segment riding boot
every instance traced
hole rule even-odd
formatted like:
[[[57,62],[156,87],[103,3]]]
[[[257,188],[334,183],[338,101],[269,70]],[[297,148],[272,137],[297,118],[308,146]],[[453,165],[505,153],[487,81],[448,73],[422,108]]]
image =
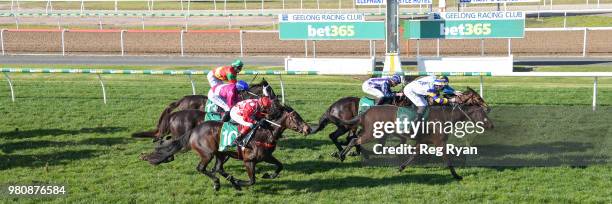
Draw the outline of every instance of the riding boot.
[[[378,98],[375,104],[376,105],[381,105],[385,104],[388,99],[388,97],[380,97],[382,98]]]
[[[422,123],[425,109],[427,107],[422,106],[418,106],[415,108],[417,108],[415,116],[411,122],[416,125],[412,126],[415,127],[417,127],[416,124],[417,123],[421,121]],[[414,132],[415,132],[419,131],[415,129]],[[420,124],[422,125],[424,124]]]

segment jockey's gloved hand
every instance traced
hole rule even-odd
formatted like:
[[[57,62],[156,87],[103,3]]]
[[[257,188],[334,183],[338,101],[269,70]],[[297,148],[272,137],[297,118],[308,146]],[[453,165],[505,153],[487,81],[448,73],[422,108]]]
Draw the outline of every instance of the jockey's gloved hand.
[[[457,102],[456,97],[453,97],[449,99],[449,103],[454,104],[458,103]]]
[[[259,125],[260,125],[261,128],[268,129],[270,127],[270,123],[264,120],[261,120]]]

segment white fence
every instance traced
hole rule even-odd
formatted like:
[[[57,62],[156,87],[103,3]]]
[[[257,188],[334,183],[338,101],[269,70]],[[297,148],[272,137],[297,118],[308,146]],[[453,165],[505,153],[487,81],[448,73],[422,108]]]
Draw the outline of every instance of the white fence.
[[[123,56],[129,54],[125,50],[125,33],[129,32],[126,30],[75,30],[73,31],[65,29],[59,30],[27,30],[23,29],[19,30],[13,29],[0,29],[0,42],[2,55],[13,54],[8,52],[5,46],[5,35],[7,31],[14,32],[61,32],[61,38],[57,39],[61,46],[61,51],[57,54],[65,55],[70,51],[66,47],[66,40],[64,36],[66,32],[85,32],[94,33],[98,32],[103,33],[107,33],[112,32],[119,36],[117,43],[121,46],[121,51],[117,55]],[[239,55],[244,56],[248,54],[245,50],[245,44],[244,35],[248,33],[268,33],[275,34],[279,32],[275,30],[263,30],[259,31],[253,30],[204,31],[198,31],[176,30],[174,31],[132,31],[135,32],[152,32],[179,33],[180,36],[178,44],[181,56],[185,56],[185,48],[186,44],[184,40],[183,40],[185,33],[210,32],[218,32],[239,33],[238,42],[235,44],[239,44],[240,48]],[[577,43],[580,40],[582,48],[580,56],[585,57],[588,55],[588,40],[587,35],[589,31],[595,31],[608,30],[612,31],[612,27],[596,27],[588,28],[582,27],[584,28],[526,28],[525,32],[531,32],[556,31],[567,32],[583,31],[582,39],[576,39]],[[316,41],[304,41],[304,56],[308,57],[310,52],[312,57],[317,57],[317,45]],[[369,41],[367,50],[362,53],[368,53],[368,57],[376,56],[376,41]],[[512,55],[512,43],[513,39],[507,39],[507,54],[508,56]],[[442,51],[440,45],[440,39],[436,39],[436,53],[434,56],[439,57]],[[420,51],[421,49],[420,40],[416,40],[416,51],[415,53],[417,57],[423,56]],[[486,52],[485,50],[484,39],[480,39],[480,52],[481,56],[485,56]],[[403,56],[407,56],[412,53],[402,53]],[[96,50],[91,50],[91,52],[96,52]],[[554,39],[553,35],[550,39]]]

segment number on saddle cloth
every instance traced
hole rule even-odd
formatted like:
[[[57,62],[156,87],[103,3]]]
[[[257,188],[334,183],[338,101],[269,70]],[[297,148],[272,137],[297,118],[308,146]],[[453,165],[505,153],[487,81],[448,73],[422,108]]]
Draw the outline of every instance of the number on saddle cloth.
[[[413,121],[416,116],[416,108],[410,106],[408,107],[398,107],[398,109],[396,113],[396,117],[401,121],[403,122],[405,118],[408,121]],[[426,109],[423,115],[424,121],[427,121],[429,116],[430,108],[426,108]]]
[[[239,134],[237,124],[236,124],[232,122],[224,122],[222,127],[221,129],[220,142],[218,150],[222,152],[225,151],[233,151],[237,150],[235,149],[236,145],[235,146],[234,141],[238,136]]]
[[[370,108],[371,107],[375,105],[375,100],[365,96],[361,98],[359,102],[358,114],[360,114],[364,112]]]
[[[215,104],[210,100],[208,100],[206,104],[205,109],[206,114],[205,117],[205,121],[213,120],[214,121],[219,121],[222,119],[221,114],[220,107]]]

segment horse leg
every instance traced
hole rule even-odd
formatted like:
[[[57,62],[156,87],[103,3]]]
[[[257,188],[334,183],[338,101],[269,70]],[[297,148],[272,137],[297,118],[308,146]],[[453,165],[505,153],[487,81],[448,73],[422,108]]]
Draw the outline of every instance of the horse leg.
[[[414,154],[410,155],[408,159],[400,165],[399,170],[399,172],[403,171],[407,166],[411,164],[416,157],[420,150],[419,149],[420,143],[417,142],[415,145],[415,150]],[[405,144],[405,138],[403,143]]]
[[[352,147],[356,145],[358,138],[355,138],[351,139],[348,145],[340,152],[339,159],[343,162],[345,159],[347,154],[351,149]]]
[[[457,180],[462,180],[463,178],[457,174],[453,165],[448,155],[447,153],[446,155],[446,142],[444,141],[435,141],[434,144],[438,147],[443,147],[443,154],[442,156],[446,163],[446,164],[450,171],[452,176]]]
[[[239,184],[238,186],[237,180],[232,176],[226,172],[225,173],[224,167],[224,163],[227,161],[226,158],[229,158],[225,155],[217,155],[216,158],[215,171],[217,172],[229,181],[236,190],[241,190],[241,188]]]
[[[342,144],[338,141],[338,137],[344,134],[348,131],[348,129],[341,127],[337,127],[339,128],[335,131],[329,134],[329,137],[335,145],[337,147],[338,151],[331,154],[332,157],[338,157],[339,152],[343,150]]]
[[[196,169],[198,172],[202,173],[207,176],[213,180],[213,187],[215,191],[219,191],[220,187],[220,183],[219,178],[215,176],[214,170],[209,172],[209,171],[206,170],[206,168],[209,163],[211,159],[211,156],[205,156],[201,158],[201,160]]]
[[[278,177],[283,168],[283,164],[276,158],[272,155],[268,155],[270,156],[265,157],[263,161],[267,163],[272,164],[276,166],[275,172],[272,174],[264,173],[264,176],[263,174],[262,178],[267,179],[273,179]]]
[[[249,161],[244,161],[244,165],[246,170],[249,177],[249,181],[243,181],[239,180],[238,183],[241,186],[249,186],[255,184],[256,179],[255,176],[255,162]]]

